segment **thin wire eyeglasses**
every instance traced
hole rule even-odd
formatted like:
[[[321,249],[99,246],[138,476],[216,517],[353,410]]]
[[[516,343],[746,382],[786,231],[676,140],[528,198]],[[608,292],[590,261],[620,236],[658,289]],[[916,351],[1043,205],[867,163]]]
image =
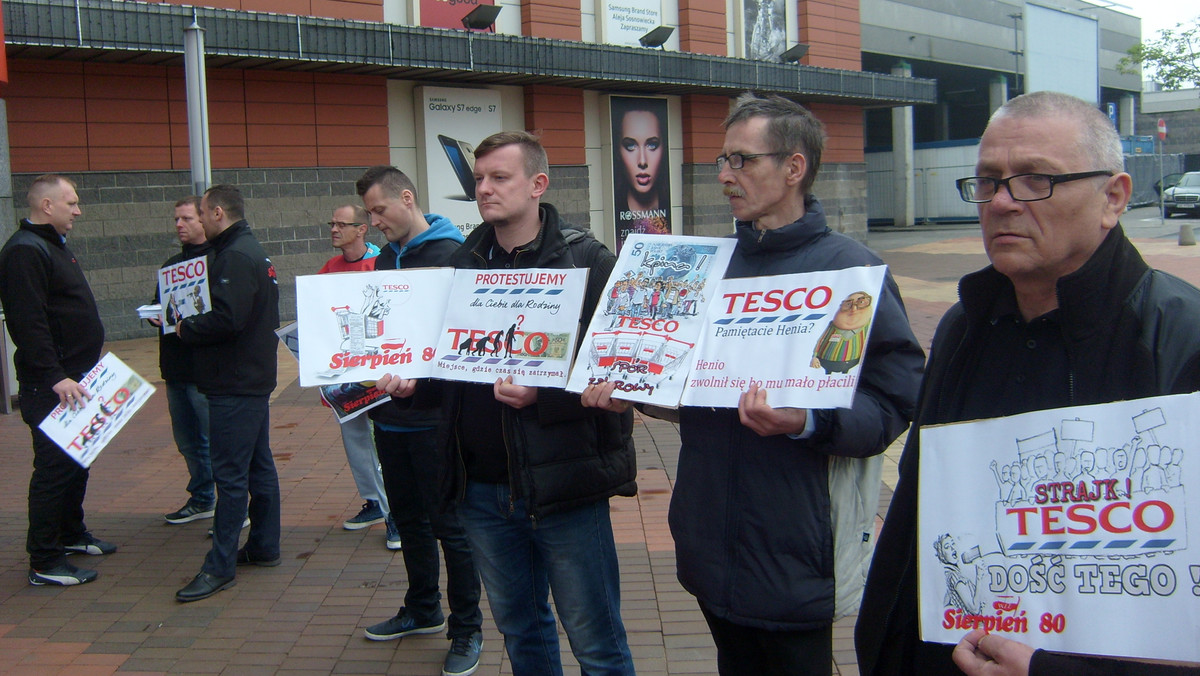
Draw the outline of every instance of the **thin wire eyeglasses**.
[[[326,223],[327,227],[343,229],[343,228],[366,225],[365,223],[357,222],[351,222],[331,221]]]
[[[1106,170],[1093,171],[1053,175],[1036,173],[1019,174],[1000,179],[992,177],[970,177],[958,179],[956,183],[961,199],[970,203],[988,203],[999,193],[1001,186],[1006,187],[1013,200],[1024,202],[1040,201],[1052,197],[1054,185],[1099,176],[1113,176],[1114,172]]]
[[[734,153],[718,156],[715,161],[718,171],[721,171],[727,162],[731,170],[738,170],[742,169],[746,161],[768,156],[777,157],[787,156],[792,153],[784,152],[770,152],[766,153]]]

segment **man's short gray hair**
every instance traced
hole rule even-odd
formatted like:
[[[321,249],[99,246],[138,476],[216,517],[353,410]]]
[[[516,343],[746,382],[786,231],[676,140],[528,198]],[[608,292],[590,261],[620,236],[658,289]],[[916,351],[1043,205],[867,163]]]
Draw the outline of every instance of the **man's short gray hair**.
[[[1116,173],[1124,171],[1124,160],[1120,138],[1112,121],[1093,104],[1068,94],[1049,91],[1038,91],[1013,98],[994,112],[989,121],[989,126],[999,118],[1046,118],[1051,117],[1066,118],[1075,122],[1078,130],[1080,146],[1089,160],[1096,165],[1087,169],[1108,170]]]
[[[747,92],[738,97],[723,125],[727,129],[733,125],[757,117],[768,119],[766,138],[772,152],[785,153],[800,153],[805,156],[807,163],[806,174],[800,187],[805,196],[809,195],[820,167],[825,137],[824,125],[807,109],[795,102],[777,95],[762,97],[751,92]]]

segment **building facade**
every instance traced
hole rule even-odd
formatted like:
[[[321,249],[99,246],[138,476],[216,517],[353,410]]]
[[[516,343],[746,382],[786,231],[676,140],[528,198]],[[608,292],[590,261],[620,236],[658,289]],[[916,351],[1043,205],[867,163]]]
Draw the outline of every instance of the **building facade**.
[[[622,126],[612,112],[628,104],[655,113],[666,156],[658,221],[675,233],[721,235],[732,229],[713,163],[724,137],[720,125],[732,97],[747,90],[785,95],[808,105],[828,126],[829,139],[817,191],[836,228],[862,238],[866,230],[863,109],[933,103],[934,82],[862,71],[858,0],[513,0],[502,0],[493,24],[482,30],[465,30],[461,21],[476,3],[439,0],[212,0],[204,6],[99,0],[2,0],[9,81],[2,89],[13,214],[24,215],[22,197],[33,176],[52,171],[77,179],[84,213],[71,237],[99,300],[106,327],[113,339],[150,335],[133,311],[152,296],[155,269],[177,246],[169,224],[174,201],[192,192],[183,51],[184,31],[193,24],[204,30],[212,183],[237,183],[248,197],[247,216],[280,272],[283,315],[294,318],[294,277],[312,273],[331,255],[325,222],[334,206],[356,200],[352,183],[366,165],[391,162],[414,176],[426,210],[444,212],[464,228],[477,221],[469,177],[472,145],[493,131],[524,128],[541,136],[552,164],[548,201],[614,248],[622,232],[621,171],[613,146]],[[638,40],[659,25],[676,28],[660,49],[642,47]],[[779,55],[798,44],[808,46],[800,62],[782,61]]]

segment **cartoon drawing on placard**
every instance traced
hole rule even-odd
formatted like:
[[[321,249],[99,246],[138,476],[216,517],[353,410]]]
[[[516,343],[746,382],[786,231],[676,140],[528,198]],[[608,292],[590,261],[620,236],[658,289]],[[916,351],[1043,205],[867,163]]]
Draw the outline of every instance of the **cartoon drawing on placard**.
[[[819,339],[814,349],[811,367],[815,369],[824,369],[826,376],[836,372],[844,374],[859,365],[866,343],[872,316],[871,306],[873,299],[866,291],[856,291],[842,301],[838,310]]]
[[[378,354],[380,350],[379,346],[366,344],[368,340],[379,338],[384,335],[385,327],[384,318],[391,312],[391,300],[380,299],[380,286],[368,284],[362,290],[364,299],[359,311],[354,312],[349,305],[330,308],[340,340],[339,349],[351,356]],[[348,367],[344,365],[339,368],[327,371],[324,375],[344,372]]]

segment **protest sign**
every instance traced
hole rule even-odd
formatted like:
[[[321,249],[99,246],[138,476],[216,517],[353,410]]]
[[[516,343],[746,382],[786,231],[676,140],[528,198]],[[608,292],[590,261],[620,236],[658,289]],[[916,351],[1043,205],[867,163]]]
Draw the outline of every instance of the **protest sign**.
[[[589,384],[616,382],[618,398],[670,407],[678,406],[694,345],[703,327],[706,309],[736,245],[734,239],[663,235],[629,234],[585,335],[577,361],[566,389],[581,393]]]
[[[1005,418],[921,428],[920,440],[918,557],[921,633],[925,641],[954,643],[975,626],[1038,648],[1070,652],[1200,662],[1200,647],[1195,634],[1200,618],[1200,450],[1200,392],[1028,413]]]
[[[359,383],[342,383],[342,384],[323,386],[318,389],[322,399],[331,409],[335,417],[339,423],[344,423],[355,418],[373,408],[390,402],[391,396],[375,388],[373,384]]]
[[[81,466],[89,468],[98,455],[151,396],[155,388],[110,352],[105,355],[79,382],[92,396],[83,406],[75,410],[60,404],[39,424],[39,428]]]
[[[436,351],[432,376],[449,380],[489,383],[511,375],[515,384],[530,386],[562,387],[566,381],[574,351],[588,272],[587,268],[567,269],[530,269],[513,270],[456,270]]]
[[[305,348],[298,353],[300,385],[305,387],[376,380],[383,372],[406,378],[428,377],[454,271],[449,268],[425,269],[335,273],[297,277],[297,338]]]
[[[161,268],[158,272],[158,287],[161,310],[162,333],[173,333],[175,325],[180,319],[211,311],[207,258],[202,256]]]
[[[768,390],[767,401],[773,407],[822,408],[850,407],[852,401],[886,269],[885,265],[816,272],[723,280],[718,288],[693,358],[682,399],[684,405],[736,408],[741,394],[753,383]]]

